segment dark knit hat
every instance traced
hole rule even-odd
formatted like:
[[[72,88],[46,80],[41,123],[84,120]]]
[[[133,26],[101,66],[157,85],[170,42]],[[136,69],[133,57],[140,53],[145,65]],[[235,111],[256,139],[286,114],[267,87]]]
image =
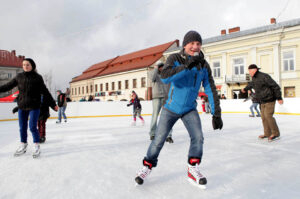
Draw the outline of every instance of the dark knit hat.
[[[27,61],[31,64],[32,68],[32,72],[33,71],[36,69],[36,65],[34,61],[32,61],[34,60],[30,58],[26,58],[22,61]]]
[[[188,32],[187,32],[184,37],[182,46],[184,47],[189,43],[195,41],[197,41],[201,43],[202,45],[202,40],[201,35],[197,32],[192,30]]]
[[[252,64],[248,66],[248,69],[259,69],[257,70],[261,69],[256,66],[258,65]]]

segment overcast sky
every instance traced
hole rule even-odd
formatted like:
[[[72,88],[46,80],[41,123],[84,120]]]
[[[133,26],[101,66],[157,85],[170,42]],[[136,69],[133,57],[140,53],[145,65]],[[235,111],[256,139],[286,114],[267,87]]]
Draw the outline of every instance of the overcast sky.
[[[38,71],[41,75],[52,73],[53,79],[53,88],[65,90],[72,78],[80,74],[91,65],[117,56],[179,39],[181,44],[184,33],[192,29],[197,31],[205,38],[220,35],[221,29],[228,29],[239,25],[242,30],[268,25],[272,17],[277,18],[277,22],[300,18],[300,0],[211,0],[104,0],[53,0],[49,1],[43,0],[0,0],[0,49],[9,51],[16,50],[17,55],[22,55],[33,58],[36,62]]]

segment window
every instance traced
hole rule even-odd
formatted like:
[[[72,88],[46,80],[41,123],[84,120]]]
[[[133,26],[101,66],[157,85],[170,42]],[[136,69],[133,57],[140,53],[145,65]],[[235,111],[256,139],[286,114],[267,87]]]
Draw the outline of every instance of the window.
[[[213,76],[217,78],[221,77],[220,76],[220,63],[218,60],[217,62],[213,62]]]
[[[86,86],[86,93],[88,93],[88,86]]]
[[[295,87],[284,87],[284,97],[287,98],[295,97]]]
[[[77,95],[77,89],[75,87],[75,95]]]
[[[115,90],[115,82],[112,82],[111,88],[113,89],[111,90]]]
[[[125,89],[129,89],[129,80],[125,80]]]
[[[12,78],[12,74],[10,73],[6,74],[8,75],[8,79],[11,79]]]
[[[78,93],[80,96],[80,87],[78,87]]]
[[[95,86],[95,92],[98,92],[98,87],[96,83]]]
[[[141,85],[142,89],[144,87],[146,87],[146,79],[147,78],[143,77],[141,79]]]
[[[101,82],[100,86],[100,90],[102,93],[103,89],[103,84]]]
[[[74,91],[72,87],[72,95],[74,95]]]
[[[244,67],[244,59],[242,58],[235,58],[237,59],[233,59],[233,63],[234,75],[241,75],[245,74]]]
[[[137,88],[137,79],[133,79],[133,88]]]
[[[84,94],[84,87],[82,87],[82,94]]]
[[[93,91],[93,85],[90,85],[90,93],[94,92]]]
[[[293,71],[295,69],[294,64],[294,52],[292,51],[285,51],[287,52],[283,52],[283,70],[286,71]]]
[[[109,85],[110,84],[106,83],[106,91],[110,90],[109,89]]]
[[[121,90],[122,89],[121,82],[122,81],[118,81],[118,90]]]

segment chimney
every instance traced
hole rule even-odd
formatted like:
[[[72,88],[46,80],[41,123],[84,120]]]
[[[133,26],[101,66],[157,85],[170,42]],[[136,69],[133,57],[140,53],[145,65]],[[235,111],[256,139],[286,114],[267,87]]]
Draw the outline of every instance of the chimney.
[[[240,27],[233,27],[235,28],[231,28],[228,30],[229,34],[235,32],[239,32],[240,31]]]
[[[10,52],[15,56],[16,56],[16,52],[17,51],[13,50]]]
[[[276,19],[275,18],[271,18],[270,21],[271,24],[276,24]]]
[[[221,30],[221,35],[226,35],[226,29],[222,29],[224,30]]]

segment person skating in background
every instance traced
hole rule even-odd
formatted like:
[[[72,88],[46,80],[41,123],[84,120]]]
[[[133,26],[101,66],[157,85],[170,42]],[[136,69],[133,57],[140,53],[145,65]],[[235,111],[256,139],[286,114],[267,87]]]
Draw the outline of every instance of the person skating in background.
[[[50,99],[43,96],[42,95],[41,102],[40,113],[38,121],[38,129],[40,137],[40,143],[44,143],[46,140],[46,123],[48,118],[50,117],[49,108],[50,106],[55,112],[55,107],[53,107],[53,104],[55,104],[55,102],[52,97]]]
[[[136,124],[136,116],[137,116],[141,119],[142,123],[143,126],[145,122],[142,116],[141,115],[142,105],[141,107],[140,101],[136,93],[134,92],[136,91],[132,91],[130,103],[126,105],[129,106],[133,105],[133,119],[132,126],[135,126]]]
[[[203,96],[205,107],[205,111],[206,113],[210,113],[211,111],[209,101],[207,96]]]
[[[26,153],[28,144],[27,142],[27,138],[28,118],[29,120],[29,127],[33,137],[34,146],[33,157],[35,158],[39,156],[41,152],[39,141],[40,143],[39,133],[37,127],[37,122],[39,117],[41,101],[41,94],[48,98],[52,98],[52,97],[45,85],[42,76],[36,72],[36,65],[34,61],[29,58],[25,58],[22,63],[23,71],[24,72],[20,73],[8,83],[0,87],[0,92],[4,92],[12,89],[17,86],[19,91],[19,94],[17,102],[18,106],[18,113],[21,143],[14,155],[18,156]],[[51,105],[57,110],[58,108],[55,103]]]
[[[151,120],[150,129],[149,136],[150,134],[150,140],[154,140],[155,134],[157,127],[157,122],[158,116],[164,103],[167,98],[169,89],[170,88],[170,84],[164,84],[161,80],[161,72],[163,68],[164,64],[160,61],[155,64],[154,69],[150,74],[150,79],[152,83],[152,103],[153,111]],[[172,128],[166,140],[166,142],[172,143],[174,142],[172,138]]]
[[[250,90],[248,90],[249,97],[248,98],[244,100],[244,102],[249,101],[247,100],[251,99],[252,103],[250,107],[251,115],[250,113],[249,117],[255,117],[255,114],[253,109],[255,109],[257,113],[256,117],[257,115],[257,117],[261,117],[261,116],[260,112],[258,108],[259,104],[259,100],[255,97],[255,93]]]
[[[69,88],[66,88],[66,93],[65,91],[66,99],[67,102],[71,102],[72,100],[70,98],[70,93],[71,93]]]
[[[219,98],[216,89],[209,64],[205,61],[203,53],[201,51],[202,40],[200,34],[195,31],[190,31],[184,36],[183,45],[183,49],[180,53],[176,53],[169,56],[163,69],[161,74],[161,78],[164,83],[171,83],[171,87],[169,93],[168,98],[162,110],[159,122],[154,139],[149,146],[146,156],[143,160],[143,167],[137,174],[135,181],[139,184],[143,184],[144,180],[151,172],[153,168],[157,166],[158,157],[168,135],[170,130],[179,119],[182,120],[190,136],[190,146],[188,154],[188,179],[190,179],[198,185],[205,185],[207,182],[206,178],[200,173],[200,164],[202,160],[204,138],[203,137],[201,121],[197,109],[196,110],[197,104],[198,91],[202,83],[211,105],[211,112],[213,116],[212,124],[214,129],[222,129],[223,125],[221,117],[221,111]],[[168,164],[172,165],[174,163],[170,162]]]
[[[65,112],[67,105],[66,96],[65,94],[60,91],[62,90],[57,90],[57,103],[59,108],[58,113],[58,121],[55,122],[57,123],[61,123],[62,115],[64,119],[64,122],[67,122],[67,118]]]
[[[201,104],[203,112],[206,112],[205,107],[205,101],[204,96],[201,96]]]
[[[273,141],[275,139],[279,138],[280,132],[275,119],[273,116],[275,109],[275,104],[277,99],[279,104],[283,104],[282,94],[279,85],[272,79],[270,75],[259,71],[260,67],[259,69],[256,64],[251,64],[248,68],[249,73],[252,78],[252,81],[248,83],[246,87],[241,90],[244,93],[251,89],[255,90],[256,97],[259,101],[261,105],[261,116],[264,129],[264,134],[259,136],[260,139],[268,138],[269,141]]]

